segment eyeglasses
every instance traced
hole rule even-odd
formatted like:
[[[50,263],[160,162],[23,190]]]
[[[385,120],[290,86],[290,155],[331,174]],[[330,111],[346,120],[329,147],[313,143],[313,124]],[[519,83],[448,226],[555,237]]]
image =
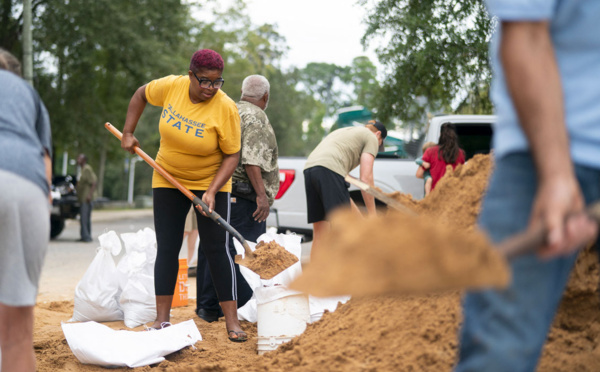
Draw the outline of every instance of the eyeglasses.
[[[220,78],[213,81],[212,80],[203,78],[204,79],[199,79],[193,71],[193,74],[196,78],[198,81],[201,88],[208,88],[212,87],[218,89],[222,87],[225,81],[224,79]]]

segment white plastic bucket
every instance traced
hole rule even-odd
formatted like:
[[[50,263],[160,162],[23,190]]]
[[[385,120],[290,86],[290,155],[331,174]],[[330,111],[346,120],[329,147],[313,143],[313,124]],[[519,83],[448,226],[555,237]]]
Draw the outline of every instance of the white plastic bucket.
[[[307,325],[310,321],[310,314],[308,297],[303,294],[295,294],[264,303],[257,304],[257,322],[258,354],[261,355],[269,351],[275,350],[279,345],[289,341],[294,337],[303,333]]]

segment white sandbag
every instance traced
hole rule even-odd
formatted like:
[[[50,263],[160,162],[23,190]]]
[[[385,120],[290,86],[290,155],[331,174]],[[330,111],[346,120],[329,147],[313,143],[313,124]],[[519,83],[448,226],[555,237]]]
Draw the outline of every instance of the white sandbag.
[[[244,305],[237,310],[238,315],[238,319],[241,320],[250,322],[255,323],[257,322],[257,305],[256,300],[254,295]],[[261,280],[259,275],[244,266],[240,265],[240,271],[244,277],[250,287],[253,291],[257,288],[259,288],[262,284]],[[243,247],[234,238],[234,245],[239,254],[238,245],[243,251]],[[256,243],[248,241],[247,242],[253,252],[255,249]]]
[[[286,269],[269,280],[261,279],[259,275],[240,264],[240,271],[254,292],[259,288],[280,286],[286,290],[287,285],[302,273],[301,258],[301,237],[293,234],[277,234],[276,231],[271,230],[266,233],[259,236],[258,241],[263,241],[267,243],[274,240],[281,246],[291,253],[298,257],[298,262]],[[257,309],[258,302],[255,293],[252,298],[242,307],[238,311],[238,319],[256,323],[258,318]],[[244,254],[244,248],[238,241],[234,239],[234,245],[238,254]],[[257,243],[247,242],[253,252]]]
[[[74,300],[74,311],[73,316],[70,321],[114,321],[123,319],[123,313],[120,307],[119,302],[120,290],[117,275],[117,271],[113,256],[119,254],[122,248],[120,240],[115,231],[110,231],[99,236],[100,246],[94,259],[80,281],[76,286]]]
[[[258,237],[258,242],[263,241],[267,243],[274,240],[278,244],[298,258],[297,262],[272,278],[267,280],[261,278],[255,273],[240,265],[240,269],[251,288],[253,289],[259,286],[271,286],[280,285],[287,286],[302,273],[301,258],[301,237],[294,234],[277,234],[272,231],[267,232]],[[234,238],[234,245],[238,254],[244,255],[244,247]],[[256,243],[248,242],[252,251],[256,250]],[[246,275],[251,272],[254,275]],[[258,277],[260,282],[255,279]]]
[[[320,320],[326,310],[330,312],[334,312],[340,304],[346,303],[351,297],[349,296],[322,297],[309,296],[310,318],[310,323]]]
[[[122,330],[114,330],[106,326],[93,322],[68,324],[62,322],[62,328],[68,344],[76,358],[83,364],[92,364],[107,367],[128,367],[133,368],[158,363],[164,360],[164,356],[188,346],[193,346],[198,341],[202,340],[200,332],[192,319],[160,330],[138,332]]]
[[[279,234],[267,233],[260,236],[258,240],[263,241],[267,243],[274,240],[278,244],[297,257],[298,261],[269,280],[262,280],[262,286],[287,286],[302,274],[301,253],[302,250],[301,245],[301,237],[294,234]]]
[[[148,227],[135,233],[128,233],[120,234],[125,246],[126,254],[119,263],[119,272],[120,282],[123,287],[120,299],[120,304],[124,314],[124,322],[127,327],[133,328],[152,321],[156,320],[156,304],[154,286],[154,265],[156,258],[156,239],[154,231]]]
[[[156,236],[154,231],[147,227],[134,233],[125,233],[121,234],[121,239],[123,240],[126,254],[120,261],[117,267],[119,272],[121,288],[124,288],[129,274],[133,269],[137,270],[141,266],[143,266],[143,271],[149,275],[153,275],[154,266],[157,254],[156,243]],[[143,263],[139,261],[143,259]],[[130,262],[132,260],[135,262]]]
[[[256,323],[258,319],[257,306],[256,299],[253,297],[245,303],[242,307],[238,309],[237,314],[238,312],[238,319],[243,321],[247,321],[252,323]]]
[[[154,277],[140,272],[131,275],[120,297],[120,304],[123,311],[123,319],[126,326],[130,328],[134,328],[155,320],[157,315],[156,308],[156,303],[154,287]]]

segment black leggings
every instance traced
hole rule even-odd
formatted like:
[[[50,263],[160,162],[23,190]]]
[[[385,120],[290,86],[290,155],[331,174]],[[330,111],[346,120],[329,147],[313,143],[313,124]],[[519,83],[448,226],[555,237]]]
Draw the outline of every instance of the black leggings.
[[[154,271],[155,279],[154,279],[156,295],[173,295],[177,281],[179,253],[182,245],[186,216],[192,204],[190,200],[177,189],[165,188],[154,188],[153,195],[154,222],[157,240],[157,256]],[[233,261],[229,253],[229,233],[209,218],[196,213],[199,234],[203,252],[207,259],[209,268],[219,301],[226,301],[237,300],[236,275]],[[230,206],[230,194],[225,192],[218,192],[215,197],[215,210],[225,221],[229,222]],[[194,194],[201,198],[205,191],[193,190]]]

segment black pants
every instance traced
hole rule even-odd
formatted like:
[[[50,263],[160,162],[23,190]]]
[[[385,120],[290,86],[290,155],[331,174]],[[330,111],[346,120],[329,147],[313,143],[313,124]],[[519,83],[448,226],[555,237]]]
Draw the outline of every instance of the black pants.
[[[252,215],[257,207],[256,203],[245,199],[232,197],[230,223],[246,240],[255,242],[260,235],[266,232],[266,220],[261,223],[254,221]],[[215,288],[210,274],[206,257],[201,250],[198,253],[197,276],[197,308],[218,312],[220,309]],[[238,295],[238,308],[243,306],[252,296],[253,292],[248,284],[239,270],[239,265],[235,264],[236,272]],[[229,250],[231,257],[235,256],[236,252],[233,241],[234,237],[230,236],[229,241]]]
[[[178,259],[183,240],[184,229],[186,216],[191,206],[191,201],[177,189],[163,188],[154,188],[153,192],[154,198],[154,219],[157,241],[157,255],[154,272],[155,276],[155,289],[156,295],[173,295],[177,279],[178,269]],[[233,259],[228,253],[229,235],[225,230],[209,218],[196,213],[198,228],[201,243],[200,248],[206,258],[208,268],[214,284],[219,301],[237,300],[236,275]],[[229,221],[229,193],[217,192],[215,199],[215,210],[225,221]],[[192,190],[194,194],[201,198],[205,191]]]

